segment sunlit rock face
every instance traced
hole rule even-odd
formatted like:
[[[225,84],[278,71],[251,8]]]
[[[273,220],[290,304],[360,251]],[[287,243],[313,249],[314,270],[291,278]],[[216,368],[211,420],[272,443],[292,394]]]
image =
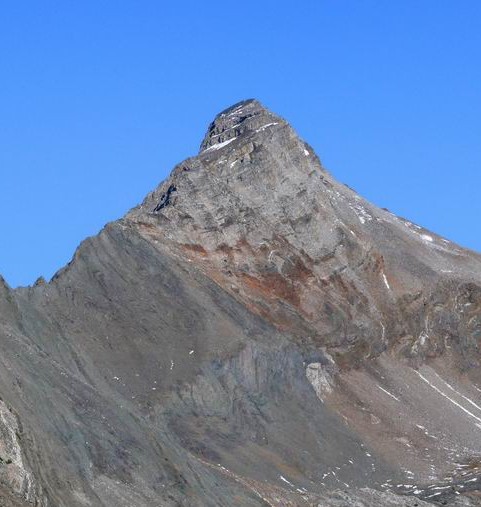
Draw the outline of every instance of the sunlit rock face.
[[[197,156],[186,159],[138,207],[81,244],[71,262],[48,282],[12,291],[0,278],[0,498],[1,505],[80,506],[367,506],[478,505],[481,476],[481,376],[479,347],[481,332],[481,257],[385,210],[381,210],[332,178],[309,145],[300,139],[288,123],[252,99],[237,104],[219,114],[209,126]]]

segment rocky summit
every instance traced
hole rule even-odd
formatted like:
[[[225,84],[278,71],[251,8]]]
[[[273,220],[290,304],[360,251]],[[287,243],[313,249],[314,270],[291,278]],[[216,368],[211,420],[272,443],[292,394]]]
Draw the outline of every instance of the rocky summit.
[[[71,262],[49,281],[13,290],[0,278],[0,506],[80,507],[267,506],[481,506],[481,256],[369,203],[327,172],[314,152],[285,121],[254,100],[246,100],[220,113],[209,126],[197,156],[186,159],[137,207],[80,245]]]

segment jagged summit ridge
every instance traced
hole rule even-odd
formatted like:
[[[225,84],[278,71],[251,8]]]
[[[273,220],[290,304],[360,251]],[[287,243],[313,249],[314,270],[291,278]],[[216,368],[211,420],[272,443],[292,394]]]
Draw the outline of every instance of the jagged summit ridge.
[[[282,119],[271,112],[255,99],[249,99],[237,103],[218,114],[209,126],[206,134],[200,146],[200,153],[208,150],[217,149],[227,145],[236,138],[247,132],[255,132],[273,126],[287,123]]]

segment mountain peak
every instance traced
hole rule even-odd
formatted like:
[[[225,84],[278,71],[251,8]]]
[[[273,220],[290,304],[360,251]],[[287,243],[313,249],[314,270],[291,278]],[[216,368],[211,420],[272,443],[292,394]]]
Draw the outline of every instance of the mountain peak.
[[[127,507],[221,505],[275,505],[363,505],[385,507],[401,505],[475,507],[481,477],[480,402],[481,370],[481,258],[418,226],[374,206],[325,171],[313,149],[300,138],[289,124],[252,99],[223,110],[212,122],[197,157],[186,158],[137,208],[81,244],[70,264],[46,284],[40,279],[34,287],[10,290],[0,276],[0,505]]]
[[[245,108],[250,107],[251,109],[266,110],[266,109],[257,99],[253,98],[248,98],[250,99],[245,99],[238,102],[232,105],[220,112],[217,116],[225,116],[236,110]]]
[[[210,124],[206,134],[200,146],[200,152],[212,149],[218,149],[246,132],[257,132],[261,131],[267,127],[286,123],[283,119],[274,114],[265,107],[256,99],[248,99],[239,102],[220,112]]]

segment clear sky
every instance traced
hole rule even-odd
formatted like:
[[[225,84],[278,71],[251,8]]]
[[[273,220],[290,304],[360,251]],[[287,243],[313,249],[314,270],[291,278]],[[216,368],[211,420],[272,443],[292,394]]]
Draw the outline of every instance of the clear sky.
[[[174,164],[196,153],[207,125],[216,113],[240,99],[254,97],[290,121],[302,137],[313,146],[330,172],[373,202],[468,247],[481,251],[481,2],[477,0],[348,0],[204,2],[194,1],[27,1],[2,3],[0,14],[0,272],[12,286],[30,284],[41,274],[48,278],[68,261],[81,240],[98,232],[105,223],[121,216],[168,175]]]

